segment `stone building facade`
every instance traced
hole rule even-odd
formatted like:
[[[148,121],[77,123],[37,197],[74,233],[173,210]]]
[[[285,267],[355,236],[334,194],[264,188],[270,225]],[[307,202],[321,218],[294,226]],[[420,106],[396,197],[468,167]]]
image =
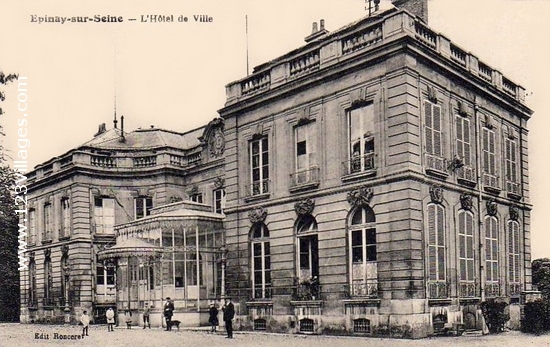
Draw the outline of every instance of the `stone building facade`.
[[[404,9],[394,9],[360,20],[333,32],[314,28],[305,45],[255,68],[251,75],[227,85],[227,102],[219,112],[225,123],[226,146],[225,169],[227,200],[225,227],[227,250],[227,291],[239,304],[239,324],[244,329],[312,333],[333,333],[422,337],[447,329],[481,328],[480,303],[493,297],[511,302],[510,313],[517,323],[520,292],[531,290],[530,221],[527,138],[527,122],[533,112],[525,105],[524,90],[471,53],[429,28],[424,20]]]
[[[205,127],[184,134],[158,129],[137,130],[128,134],[116,128],[99,132],[92,141],[38,166],[29,176],[31,266],[27,275],[21,277],[23,322],[73,318],[86,308],[99,320],[107,306],[133,311],[136,324],[145,303],[152,304],[155,324],[163,324],[159,308],[165,295],[176,299],[176,316],[186,325],[200,325],[207,302],[232,296],[237,312],[236,325],[241,329],[293,332],[423,337],[448,329],[481,328],[480,302],[492,299],[509,301],[513,325],[518,323],[520,295],[531,290],[530,218],[527,125],[532,112],[525,104],[524,89],[478,58],[428,27],[426,0],[415,14],[407,6],[419,1],[396,1],[403,9],[396,8],[361,19],[331,33],[322,24],[307,37],[305,45],[254,69],[252,75],[226,85],[227,100],[218,117]]]
[[[195,211],[207,209],[214,215],[221,215],[223,207],[223,135],[220,142],[219,137],[223,132],[223,122],[218,119],[201,128],[183,134],[160,129],[139,129],[128,133],[118,128],[115,116],[114,127],[107,131],[104,123],[91,141],[37,166],[28,176],[28,234],[29,270],[21,274],[21,322],[53,322],[74,321],[84,309],[93,314],[93,321],[103,321],[105,310],[111,305],[126,310],[130,307],[117,304],[116,285],[123,277],[116,274],[118,257],[99,258],[101,251],[116,246],[116,227],[150,219],[150,214],[161,206],[189,199]],[[143,308],[145,298],[131,303],[131,309]],[[161,274],[152,274],[161,279]],[[131,255],[132,249],[125,249]]]

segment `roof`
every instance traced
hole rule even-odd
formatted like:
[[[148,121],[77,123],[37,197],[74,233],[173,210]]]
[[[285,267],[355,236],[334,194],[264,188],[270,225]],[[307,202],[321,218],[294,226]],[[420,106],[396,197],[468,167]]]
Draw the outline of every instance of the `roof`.
[[[203,134],[204,126],[188,132],[182,133],[157,128],[145,129],[138,129],[129,133],[124,133],[124,141],[121,141],[122,133],[119,129],[111,129],[95,137],[77,148],[90,147],[101,149],[147,149],[169,147],[180,149],[191,149],[200,145],[199,137]]]
[[[101,251],[98,254],[99,259],[116,258],[132,256],[157,256],[161,254],[163,250],[162,248],[151,244],[142,239],[136,238],[128,238],[117,243],[117,245]]]

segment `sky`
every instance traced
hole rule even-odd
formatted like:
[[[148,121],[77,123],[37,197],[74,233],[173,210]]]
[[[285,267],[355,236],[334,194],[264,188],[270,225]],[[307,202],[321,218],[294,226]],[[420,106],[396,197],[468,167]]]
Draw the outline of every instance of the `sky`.
[[[18,93],[16,83],[4,88],[7,100],[2,105],[6,113],[0,117],[6,136],[1,141],[15,158],[19,129],[23,128],[30,143],[28,150],[29,168],[68,151],[92,138],[101,122],[111,129],[114,112],[125,117],[125,131],[152,126],[182,132],[201,126],[217,116],[225,101],[225,85],[247,75],[247,49],[249,70],[304,44],[304,38],[311,33],[312,22],[324,19],[326,30],[333,31],[366,15],[365,0],[211,0],[145,1],[141,0],[99,1],[68,0],[20,1],[0,0],[0,69],[7,73],[16,73],[27,78],[27,123],[24,128],[17,124],[23,113],[17,109]],[[550,257],[550,234],[545,231],[545,225],[550,225],[550,205],[544,197],[550,190],[550,156],[544,152],[550,147],[550,102],[550,88],[545,87],[550,79],[550,0],[429,0],[429,26],[469,52],[527,89],[527,105],[535,111],[528,124],[529,138],[530,201],[533,205],[532,218],[532,258]],[[123,16],[123,23],[37,23],[32,19],[47,16],[91,17],[96,16]],[[140,17],[148,15],[173,15],[174,23],[143,23]],[[200,15],[212,17],[212,22],[196,22],[193,17]],[[382,0],[382,8],[391,7],[390,0]],[[187,22],[177,22],[180,16],[188,18]],[[245,16],[248,23],[248,36],[246,32]]]

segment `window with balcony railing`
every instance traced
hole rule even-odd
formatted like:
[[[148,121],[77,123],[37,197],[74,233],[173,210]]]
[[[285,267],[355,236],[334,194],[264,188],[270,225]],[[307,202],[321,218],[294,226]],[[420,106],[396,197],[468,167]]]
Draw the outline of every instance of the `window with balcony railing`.
[[[250,176],[251,184],[249,192],[253,196],[265,194],[269,193],[269,154],[268,137],[262,137],[262,138],[253,140],[249,142],[250,154]]]
[[[444,155],[443,144],[442,117],[441,106],[435,104],[428,100],[424,100],[424,125],[425,147],[425,164],[426,172],[447,176],[447,163]]]
[[[521,196],[520,190],[520,186],[518,178],[518,173],[517,144],[515,140],[508,137],[505,140],[505,167],[506,189],[507,193],[517,196]]]
[[[348,139],[349,143],[348,148],[348,159],[343,163],[344,171],[344,175],[348,175],[373,172],[375,169],[375,142],[374,138],[375,130],[375,125],[374,108],[372,102],[360,107],[354,108],[348,111]]]
[[[456,145],[456,154],[461,161],[462,166],[459,167],[456,172],[458,180],[470,183],[475,183],[476,179],[475,170],[472,166],[471,139],[470,119],[461,115],[455,115]]]
[[[459,291],[460,297],[473,297],[477,296],[475,281],[474,252],[474,221],[473,214],[468,211],[460,210],[458,216],[458,227],[459,249]]]
[[[485,291],[486,297],[494,297],[500,295],[500,289],[499,282],[500,278],[499,269],[499,242],[498,238],[499,232],[498,221],[496,217],[492,216],[486,216],[484,221],[485,237],[485,270],[486,276]]]
[[[251,258],[252,278],[252,286],[253,290],[252,294],[254,299],[267,298],[271,298],[271,264],[269,234],[269,230],[265,224],[261,222],[258,222],[253,225],[250,231],[252,256]]]
[[[482,157],[483,185],[485,189],[500,191],[499,179],[497,174],[496,161],[496,139],[495,132],[492,128],[484,127],[482,131]]]
[[[508,242],[508,273],[509,291],[509,295],[519,295],[520,290],[521,276],[521,265],[520,232],[520,227],[518,222],[514,220],[510,220],[507,224]]]
[[[430,203],[427,207],[428,225],[427,223],[428,243],[428,297],[434,299],[448,298],[448,288],[446,278],[446,249],[445,224],[444,207],[438,204]]]
[[[319,184],[319,178],[318,176],[319,170],[317,166],[317,155],[316,151],[317,147],[317,125],[315,121],[312,121],[305,124],[299,125],[294,128],[294,137],[295,153],[294,157],[295,165],[295,171],[291,175],[291,183],[292,187],[297,187],[307,185]]]
[[[349,292],[350,296],[369,296],[374,297],[377,295],[378,281],[378,274],[376,228],[376,221],[374,211],[368,206],[364,206],[356,209],[353,213],[351,220],[351,224],[349,227],[349,249],[350,275]]]

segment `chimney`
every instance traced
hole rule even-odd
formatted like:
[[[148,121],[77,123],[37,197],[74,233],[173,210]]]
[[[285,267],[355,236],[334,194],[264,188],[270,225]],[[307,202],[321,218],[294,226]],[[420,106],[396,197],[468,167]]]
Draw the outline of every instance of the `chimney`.
[[[99,124],[97,133],[93,135],[95,136],[93,137],[95,137],[106,132],[106,124],[104,123],[100,123],[102,124]]]
[[[392,3],[395,7],[409,11],[412,14],[420,18],[424,23],[428,24],[428,0],[392,0]]]
[[[318,30],[318,27],[317,22],[313,22],[312,25],[312,32],[309,36],[305,37],[305,41],[308,43],[316,39],[329,33],[325,28],[325,23],[324,19],[321,19],[319,23],[320,24],[320,28]]]
[[[124,117],[122,114],[121,119],[121,137],[119,141],[123,143],[124,141],[125,143],[124,127]]]

